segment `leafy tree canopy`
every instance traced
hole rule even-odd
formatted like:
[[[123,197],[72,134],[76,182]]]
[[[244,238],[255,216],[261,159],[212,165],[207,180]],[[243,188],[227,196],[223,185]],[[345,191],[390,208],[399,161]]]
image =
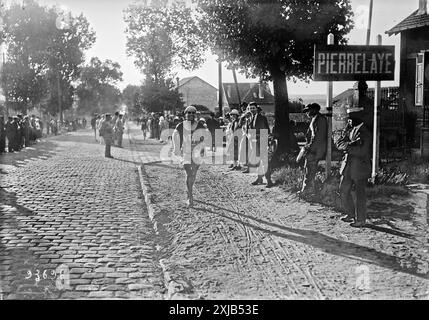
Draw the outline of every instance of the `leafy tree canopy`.
[[[39,104],[48,112],[52,114],[57,112],[61,97],[62,108],[67,109],[71,107],[73,100],[72,82],[78,79],[81,65],[84,60],[83,52],[91,47],[95,40],[95,33],[91,30],[88,22],[83,15],[74,16],[55,7],[43,6],[32,0],[27,0],[21,4],[13,3],[6,11],[4,17],[4,31],[7,47],[8,64],[3,75],[3,84],[7,90],[9,100],[21,110],[25,112],[27,107],[34,107]]]
[[[164,1],[152,1],[154,5],[150,6],[143,2],[130,6],[125,12],[125,21],[127,24],[127,54],[135,58],[135,64],[146,76],[150,81],[160,84],[168,78],[173,76],[172,71],[174,67],[179,66],[187,70],[195,69],[203,63],[204,59],[201,53],[205,51],[207,47],[200,29],[197,22],[194,11],[184,5],[176,4],[169,6],[161,4]]]
[[[158,84],[153,82],[147,81],[141,88],[139,99],[139,104],[145,111],[150,112],[161,112],[169,110],[174,112],[183,109],[183,102],[181,98],[181,94],[175,89],[172,89],[171,82],[168,83],[171,85]]]
[[[274,133],[279,137],[279,153],[288,151],[289,121],[289,105],[286,79],[308,79],[312,73],[313,53],[315,44],[326,44],[328,34],[333,33],[337,43],[343,44],[347,41],[345,37],[353,26],[351,5],[349,0],[199,0],[200,23],[208,42],[214,50],[219,52],[230,65],[238,67],[248,76],[273,81],[275,101],[275,124]]]
[[[353,26],[353,15],[350,0],[317,0],[311,1],[289,0],[199,0],[200,8],[202,12],[201,23],[205,30],[204,34],[216,50],[220,50],[227,61],[238,66],[250,77],[262,77],[266,80],[272,80],[272,71],[280,71],[289,78],[308,79],[312,74],[313,53],[315,44],[326,44],[328,34],[333,33],[338,44],[344,44],[348,41],[345,37],[351,30]]]
[[[98,57],[93,57],[88,64],[82,68],[79,83],[76,90],[78,98],[78,112],[83,113],[90,114],[95,112],[100,113],[112,112],[121,102],[121,92],[116,86],[119,81],[122,81],[123,74],[120,70],[120,65],[117,63],[110,60],[101,61]]]

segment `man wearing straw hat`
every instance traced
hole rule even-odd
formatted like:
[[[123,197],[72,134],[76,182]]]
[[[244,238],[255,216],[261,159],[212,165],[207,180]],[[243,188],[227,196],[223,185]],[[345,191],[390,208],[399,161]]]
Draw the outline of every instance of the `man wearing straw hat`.
[[[353,222],[351,226],[359,228],[365,226],[367,217],[366,208],[366,192],[365,188],[368,180],[371,174],[371,151],[372,135],[363,122],[364,112],[364,108],[351,108],[347,110],[348,116],[348,125],[342,136],[335,142],[337,149],[344,152],[342,164],[340,169],[341,179],[340,185],[341,203],[343,208],[348,215],[341,220],[347,222]],[[356,199],[354,201],[351,193],[354,185],[356,192]]]

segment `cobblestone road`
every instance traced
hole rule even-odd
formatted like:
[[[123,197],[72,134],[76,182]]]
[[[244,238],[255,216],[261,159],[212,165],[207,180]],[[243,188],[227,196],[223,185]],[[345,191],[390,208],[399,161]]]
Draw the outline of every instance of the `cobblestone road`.
[[[156,246],[156,236],[146,210],[137,171],[138,163],[134,163],[127,140],[124,149],[113,148],[114,159],[104,159],[104,146],[96,143],[90,131],[81,131],[61,136],[53,137],[19,153],[1,155],[1,181],[0,198],[1,202],[0,227],[0,295],[2,299],[112,298],[161,299],[164,292],[163,275],[159,264]]]
[[[170,283],[177,284],[173,291],[186,298],[219,299],[424,299],[429,298],[427,226],[426,194],[408,202],[415,210],[410,220],[399,220],[397,224],[403,232],[390,233],[371,229],[356,230],[338,220],[338,214],[330,209],[300,201],[292,194],[278,188],[267,189],[248,185],[253,177],[225,170],[225,166],[203,166],[198,175],[195,192],[196,206],[192,209],[185,209],[184,173],[181,166],[160,162],[160,153],[166,146],[152,140],[143,142],[136,127],[132,125],[130,142],[125,138],[124,149],[112,148],[113,159],[103,158],[104,146],[94,142],[91,131],[82,131],[48,139],[22,152],[2,156],[0,163],[0,210],[0,299],[85,299],[106,298],[157,299],[170,298]],[[144,183],[150,187],[155,216],[151,222],[143,197],[137,167],[144,163]]]

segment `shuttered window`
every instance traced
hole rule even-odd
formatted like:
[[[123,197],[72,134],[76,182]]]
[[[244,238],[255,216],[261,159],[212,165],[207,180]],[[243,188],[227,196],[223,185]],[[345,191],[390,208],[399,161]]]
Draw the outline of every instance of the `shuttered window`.
[[[424,90],[423,92],[424,84],[424,53],[420,53],[417,55],[416,68],[416,75],[415,96],[415,106],[423,106],[423,100]]]

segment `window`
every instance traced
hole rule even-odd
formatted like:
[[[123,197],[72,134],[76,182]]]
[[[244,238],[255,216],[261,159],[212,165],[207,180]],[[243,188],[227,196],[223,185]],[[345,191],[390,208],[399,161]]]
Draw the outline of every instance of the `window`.
[[[415,106],[423,106],[424,101],[423,96],[424,73],[424,53],[418,53],[416,61],[416,74],[415,95]]]

